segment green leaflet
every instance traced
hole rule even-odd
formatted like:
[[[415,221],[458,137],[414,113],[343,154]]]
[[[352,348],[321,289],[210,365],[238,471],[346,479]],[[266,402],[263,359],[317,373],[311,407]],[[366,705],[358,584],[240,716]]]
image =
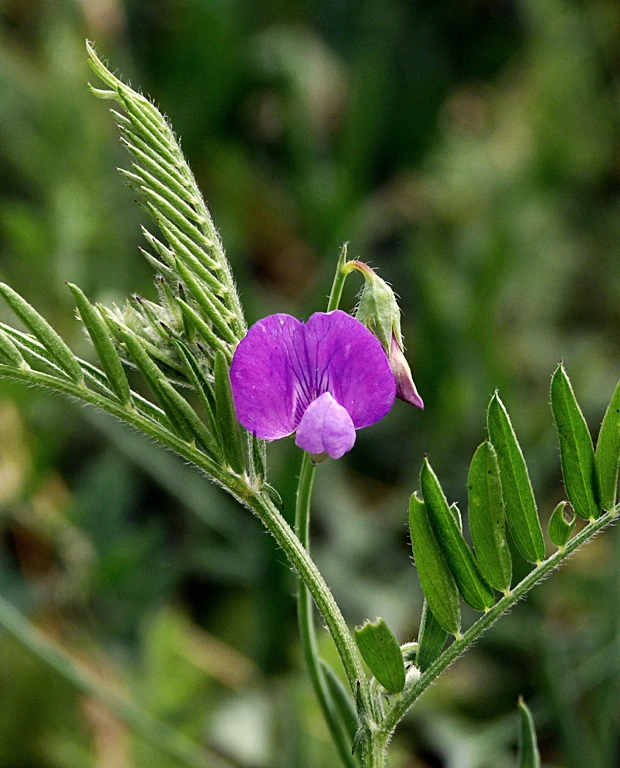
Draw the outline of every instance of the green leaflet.
[[[460,592],[466,602],[476,610],[486,611],[495,603],[495,594],[486,582],[449,506],[438,480],[426,457],[423,463],[420,479],[424,501],[439,544],[444,554]]]
[[[225,342],[213,332],[211,328],[203,318],[188,304],[180,298],[175,299],[182,313],[185,323],[194,327],[198,334],[200,334],[206,342],[209,348],[214,351],[220,349],[229,357],[231,357],[230,353]]]
[[[0,360],[16,367],[28,366],[18,348],[7,334],[0,329]]]
[[[567,502],[561,501],[554,510],[549,521],[548,528],[548,535],[553,544],[554,544],[562,550],[568,541],[576,525],[576,516],[573,515],[572,521],[568,522],[565,518],[564,513]]]
[[[355,639],[362,656],[375,678],[389,693],[396,694],[403,690],[405,683],[405,668],[402,653],[395,637],[383,619],[379,618],[373,623],[367,622],[360,628],[355,628]]]
[[[409,515],[410,533],[415,562],[422,589],[434,616],[441,627],[446,631],[456,636],[460,635],[460,610],[458,588],[438,542],[429,518],[425,503],[414,493],[410,498]]]
[[[204,290],[197,280],[182,262],[178,258],[175,262],[175,269],[184,282],[186,287],[202,312],[205,319],[213,323],[224,339],[235,345],[238,341],[230,327],[230,322],[232,319],[232,313],[224,307],[214,295],[209,295],[208,291]]]
[[[45,348],[53,361],[77,384],[84,385],[82,370],[76,357],[62,339],[43,317],[15,291],[4,283],[0,283],[0,292],[13,311]]]
[[[239,474],[243,473],[244,466],[242,442],[234,404],[228,364],[222,352],[218,350],[216,354],[214,367],[216,412],[217,420],[220,430],[225,455],[232,469]]]
[[[323,659],[318,659],[335,706],[350,738],[352,743],[356,735],[359,725],[356,711],[352,699],[339,678],[336,675],[332,669]]]
[[[188,377],[199,399],[204,411],[212,433],[219,439],[219,430],[214,412],[215,404],[212,392],[203,372],[188,346],[182,341],[173,338],[172,340],[176,347],[182,360],[185,364]]]
[[[595,461],[599,487],[601,507],[605,510],[610,510],[615,506],[618,480],[618,472],[620,464],[620,381],[616,387],[603,419],[596,446]]]
[[[73,284],[67,283],[69,288],[73,295],[81,318],[89,334],[111,388],[122,403],[128,407],[131,403],[131,397],[129,384],[119,356],[107,326],[99,313],[89,301],[80,288]]]
[[[175,389],[142,347],[140,340],[131,333],[123,331],[122,336],[129,353],[143,376],[146,380],[172,424],[182,438],[189,442],[196,440],[208,454],[214,457],[220,456],[220,450],[213,436],[186,400]]]
[[[526,560],[535,563],[541,562],[545,557],[545,544],[529,476],[523,455],[504,405],[496,392],[491,399],[487,417],[488,429],[491,442],[497,454],[506,515],[516,546]]]
[[[468,506],[470,531],[478,562],[483,575],[491,586],[500,591],[505,592],[510,589],[512,573],[512,564],[506,536],[504,517],[504,503],[499,468],[496,451],[490,442],[485,441],[477,449],[472,459],[468,479]]]
[[[529,709],[520,696],[518,704],[520,719],[519,745],[518,768],[540,768],[540,757],[538,749],[535,728],[533,718]]]
[[[584,418],[575,397],[572,387],[562,364],[560,364],[553,375],[551,385],[551,402],[554,419],[560,442],[561,466],[567,495],[576,514],[583,519],[594,519],[599,516],[601,509],[598,499],[598,490],[594,451],[591,437]]]
[[[423,672],[430,667],[435,660],[440,656],[446,642],[448,634],[435,618],[425,599],[423,606],[418,641],[417,665],[420,671]]]

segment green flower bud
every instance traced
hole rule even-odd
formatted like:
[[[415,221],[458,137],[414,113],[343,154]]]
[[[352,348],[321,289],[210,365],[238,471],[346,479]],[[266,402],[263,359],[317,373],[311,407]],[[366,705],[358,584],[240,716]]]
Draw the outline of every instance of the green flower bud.
[[[397,397],[402,400],[420,408],[425,407],[413,381],[409,365],[404,355],[404,347],[400,322],[400,310],[394,293],[390,286],[367,265],[358,261],[348,262],[349,269],[356,269],[364,275],[365,281],[355,317],[375,335],[382,345],[386,353],[397,384]]]
[[[367,265],[356,261],[351,263],[363,274],[365,280],[356,313],[356,318],[363,324],[378,338],[387,354],[390,354],[392,343],[392,337],[395,336],[401,351],[403,344],[400,323],[400,310],[394,293],[390,286]]]

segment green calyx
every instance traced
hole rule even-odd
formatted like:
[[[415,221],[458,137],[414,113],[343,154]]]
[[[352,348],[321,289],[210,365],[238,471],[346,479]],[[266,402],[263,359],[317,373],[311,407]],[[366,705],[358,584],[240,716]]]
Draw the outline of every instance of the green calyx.
[[[395,338],[402,352],[403,344],[400,321],[400,310],[394,292],[390,286],[367,265],[358,261],[351,261],[346,265],[351,269],[356,269],[363,274],[365,280],[356,313],[356,318],[363,324],[378,338],[386,352],[390,353],[392,338]]]

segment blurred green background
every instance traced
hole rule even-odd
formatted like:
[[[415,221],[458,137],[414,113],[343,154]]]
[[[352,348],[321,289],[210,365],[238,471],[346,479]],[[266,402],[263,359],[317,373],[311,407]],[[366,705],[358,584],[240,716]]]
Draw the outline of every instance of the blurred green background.
[[[351,625],[380,614],[403,642],[416,638],[422,598],[407,544],[406,507],[426,452],[449,494],[465,510],[467,465],[484,432],[486,403],[496,386],[514,419],[545,520],[563,493],[548,394],[550,374],[563,358],[587,419],[595,433],[620,372],[620,4],[610,0],[0,0],[0,275],[53,321],[79,355],[92,358],[64,281],[78,282],[93,300],[120,302],[132,292],[153,296],[152,275],[138,251],[142,215],[114,167],[127,164],[106,105],[88,95],[84,38],[169,115],[222,234],[250,321],[279,310],[303,316],[323,307],[340,246],[347,239],[350,255],[369,261],[401,296],[408,356],[427,410],[421,413],[399,402],[383,422],[360,433],[352,453],[318,468],[313,551]],[[240,768],[331,768],[337,761],[301,665],[295,620],[294,581],[283,557],[256,520],[169,453],[97,413],[51,396],[0,382],[0,594],[31,619],[86,671]],[[613,529],[600,536],[505,617],[428,692],[400,729],[392,747],[392,768],[501,768],[515,765],[516,699],[521,693],[534,710],[544,764],[572,768],[620,767],[620,537]],[[177,768],[177,763],[91,697],[84,696],[0,629],[0,767],[15,768]],[[290,520],[300,454],[290,440],[269,447],[270,470]],[[359,285],[351,279],[344,304],[351,310]],[[326,635],[323,653],[336,660]],[[527,566],[514,555],[517,576]],[[3,306],[0,320],[14,322]]]

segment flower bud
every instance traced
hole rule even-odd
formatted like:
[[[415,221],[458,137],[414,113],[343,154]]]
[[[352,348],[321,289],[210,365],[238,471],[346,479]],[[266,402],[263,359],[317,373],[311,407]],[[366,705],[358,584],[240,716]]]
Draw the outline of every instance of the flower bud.
[[[380,341],[388,357],[389,363],[397,384],[397,397],[402,400],[420,408],[424,407],[423,401],[417,391],[413,381],[410,368],[405,357],[400,321],[400,310],[394,293],[390,286],[367,265],[360,262],[348,262],[364,275],[365,281],[355,317],[366,326]]]
[[[400,324],[400,312],[394,292],[388,284],[382,279],[367,265],[356,261],[351,263],[363,274],[365,281],[356,312],[356,318],[370,330],[380,341],[385,351],[389,357],[393,336],[396,335],[398,344],[402,347],[402,340]]]

